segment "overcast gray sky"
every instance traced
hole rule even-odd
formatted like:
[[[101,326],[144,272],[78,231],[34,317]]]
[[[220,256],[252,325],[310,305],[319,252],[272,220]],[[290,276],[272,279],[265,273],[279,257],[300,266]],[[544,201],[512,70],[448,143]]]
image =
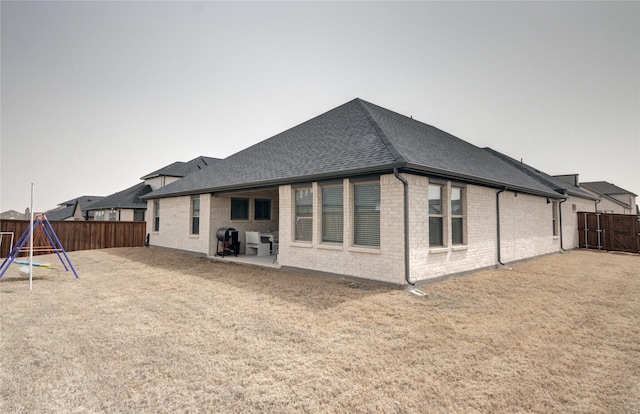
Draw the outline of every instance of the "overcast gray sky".
[[[22,210],[30,204],[30,182],[36,183],[35,210],[42,211],[80,195],[109,195],[140,182],[140,177],[175,161],[187,161],[199,155],[223,158],[357,97],[437,127],[478,146],[488,146],[554,175],[579,172],[581,181],[608,181],[640,195],[640,3],[636,2],[277,2],[1,2],[1,210]]]

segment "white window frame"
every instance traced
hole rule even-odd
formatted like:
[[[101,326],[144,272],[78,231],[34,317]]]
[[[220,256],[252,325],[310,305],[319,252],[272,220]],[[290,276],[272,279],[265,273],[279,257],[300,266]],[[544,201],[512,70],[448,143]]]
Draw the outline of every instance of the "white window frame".
[[[293,226],[294,242],[312,243],[313,239],[314,204],[313,190],[313,186],[309,186],[307,187],[303,187],[293,188]],[[299,204],[297,200],[311,196],[311,204]],[[310,208],[310,215],[305,211]]]
[[[379,249],[381,236],[381,199],[382,195],[380,180],[375,181],[365,181],[352,183],[351,187],[353,203],[352,207],[353,217],[352,227],[353,231],[352,245],[355,247],[374,248]],[[360,213],[358,211],[358,202],[357,197],[358,191],[357,187],[373,186],[377,186],[378,192],[376,205],[371,204],[369,207],[373,206],[373,209],[365,210]],[[363,234],[359,234],[359,225],[361,225],[361,219],[365,222],[370,222],[373,220],[377,224],[377,228],[373,228],[372,232],[372,241],[363,243],[367,237]]]

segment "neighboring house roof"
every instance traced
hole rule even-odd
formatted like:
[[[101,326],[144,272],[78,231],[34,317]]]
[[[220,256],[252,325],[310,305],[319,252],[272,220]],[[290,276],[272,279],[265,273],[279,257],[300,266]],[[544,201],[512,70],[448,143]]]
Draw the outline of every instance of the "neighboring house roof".
[[[144,198],[158,198],[207,192],[232,190],[376,173],[389,173],[395,168],[487,185],[558,198],[558,194],[534,178],[487,152],[452,135],[426,124],[359,99],[347,103],[222,160],[205,170],[193,174],[150,193]]]
[[[28,218],[26,213],[21,213],[14,210],[8,210],[6,211],[1,213],[0,215],[0,219],[5,220],[30,220],[30,216]]]
[[[635,197],[635,194],[621,188],[605,181],[600,181],[596,182],[591,182],[581,183],[580,185],[590,191],[601,196],[601,197],[618,204],[624,208],[628,209],[632,209],[632,206],[630,204],[618,199],[615,195],[629,194]]]
[[[562,179],[557,177],[551,176],[533,167],[499,152],[487,147],[485,150],[497,157],[522,171],[526,174],[536,179],[545,185],[553,189],[559,193],[597,201],[598,197],[597,197]]]
[[[144,180],[160,176],[180,177],[184,177],[188,175],[201,170],[211,165],[220,160],[221,159],[209,157],[201,156],[187,162],[175,162],[140,178]]]
[[[123,209],[121,208],[134,209],[146,209],[146,202],[139,197],[151,192],[151,187],[142,182],[119,192],[115,193],[87,206],[86,210],[100,210],[116,208]]]
[[[607,195],[630,194],[634,196],[638,196],[637,195],[627,190],[621,188],[615,185],[605,181],[599,181],[595,182],[588,182],[580,183],[580,185],[600,194]]]
[[[62,206],[56,209],[50,210],[44,213],[49,221],[61,221],[73,217],[76,209],[77,202],[73,202],[73,203]]]
[[[45,212],[45,214],[50,221],[59,221],[74,217],[75,211],[79,207],[83,216],[87,206],[103,198],[100,196],[89,196],[85,195],[74,199],[69,200],[59,204],[57,208]],[[90,213],[91,217],[94,214]]]

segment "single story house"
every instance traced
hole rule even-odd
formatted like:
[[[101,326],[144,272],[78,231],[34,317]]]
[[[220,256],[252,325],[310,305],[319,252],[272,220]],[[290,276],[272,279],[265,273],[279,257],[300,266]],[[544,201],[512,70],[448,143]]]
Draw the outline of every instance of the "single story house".
[[[175,162],[151,173],[141,177],[142,182],[106,197],[88,206],[87,210],[94,214],[96,221],[145,221],[145,215],[147,208],[147,201],[141,198],[152,191],[160,188],[165,185],[176,181],[188,175],[202,170],[220,160],[212,157],[199,156],[188,162]]]
[[[49,221],[69,221],[94,220],[94,212],[91,210],[87,210],[87,207],[93,203],[102,199],[104,197],[98,196],[87,196],[85,195],[59,204],[57,208],[44,212]]]
[[[217,229],[233,228],[239,231],[242,253],[245,248],[245,231],[279,232],[278,263],[285,268],[306,269],[402,285],[430,280],[560,251],[577,245],[574,220],[569,219],[572,210],[593,206],[593,198],[576,189],[542,179],[550,176],[537,174],[492,150],[477,147],[434,127],[360,99],[355,99],[218,162],[213,166],[155,190],[141,197],[150,202],[146,220],[151,245],[188,251],[210,256],[217,253]]]

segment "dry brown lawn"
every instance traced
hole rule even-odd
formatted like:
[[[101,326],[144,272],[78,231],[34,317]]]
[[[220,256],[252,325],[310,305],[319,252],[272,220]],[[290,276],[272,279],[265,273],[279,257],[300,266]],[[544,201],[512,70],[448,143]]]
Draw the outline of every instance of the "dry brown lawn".
[[[358,285],[345,281],[209,261],[163,250],[139,248],[76,252],[69,254],[82,279],[60,270],[36,269],[32,292],[15,265],[0,282],[0,413],[101,412],[294,412],[471,413],[475,412],[640,413],[640,256],[579,251],[514,264],[512,270],[484,271],[436,285],[421,287],[429,296],[418,297],[404,290]],[[39,261],[59,262],[55,256]]]

